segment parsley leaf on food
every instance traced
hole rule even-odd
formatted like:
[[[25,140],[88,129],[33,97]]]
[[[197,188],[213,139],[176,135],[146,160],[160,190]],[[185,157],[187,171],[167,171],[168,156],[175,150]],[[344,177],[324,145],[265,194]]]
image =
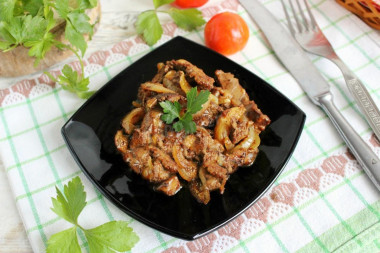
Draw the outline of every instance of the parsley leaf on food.
[[[51,236],[48,241],[47,246],[46,252],[49,253],[54,253],[58,252],[63,253],[81,253],[81,250],[78,242],[76,230],[76,226],[72,227],[72,228],[62,231]]]
[[[123,252],[131,250],[134,245],[139,241],[138,237],[128,225],[128,223],[124,221],[112,221],[92,229],[84,230],[85,235],[89,246],[90,252]]]
[[[63,218],[73,224],[77,224],[77,220],[79,215],[85,206],[87,202],[85,201],[86,197],[86,193],[84,191],[84,187],[79,178],[80,177],[76,177],[66,185],[64,187],[64,194],[56,187],[57,195],[57,199],[52,198],[53,206],[52,210],[59,216]]]
[[[193,114],[201,110],[202,109],[202,105],[207,102],[210,94],[211,93],[207,90],[202,90],[197,96],[196,90],[193,88],[186,94],[188,102],[187,103],[187,112]]]
[[[186,95],[187,99],[187,106],[185,114],[181,115],[181,105],[177,102],[164,101],[159,103],[162,108],[164,113],[160,118],[167,124],[171,124],[174,120],[178,118],[178,121],[173,124],[174,130],[178,132],[184,129],[186,133],[194,133],[196,130],[196,125],[193,119],[192,115],[202,109],[202,105],[207,102],[210,94],[209,90],[202,90],[197,96],[197,88],[193,87]]]
[[[160,23],[157,15],[155,11],[153,10],[149,10],[151,11],[146,11],[140,14],[136,22],[136,27],[137,33],[143,35],[144,38],[148,45],[152,46],[153,45],[160,39],[163,33],[163,30]]]
[[[207,22],[203,19],[202,15],[202,12],[196,9],[183,9],[183,10],[175,8],[171,8],[168,12],[178,27],[179,27],[185,30],[190,31],[196,28],[205,24]]]
[[[162,116],[162,120],[166,122],[167,124],[171,124],[174,120],[175,119],[180,117],[180,115],[181,105],[177,102],[171,103],[173,102],[168,101],[164,101],[159,103],[160,105],[163,109],[164,113]]]
[[[155,9],[156,9],[163,5],[168,4],[169,4],[175,1],[176,0],[153,0],[153,2]]]

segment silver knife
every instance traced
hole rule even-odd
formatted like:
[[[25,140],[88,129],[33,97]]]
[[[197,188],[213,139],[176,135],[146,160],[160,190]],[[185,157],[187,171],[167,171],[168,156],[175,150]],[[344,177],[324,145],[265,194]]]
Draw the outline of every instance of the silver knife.
[[[326,113],[353,154],[368,176],[380,192],[380,159],[353,129],[336,107],[333,101],[333,97],[328,84],[321,75],[313,64],[309,59],[304,51],[279,22],[261,3],[256,0],[239,0],[256,23],[261,29],[267,38],[277,56],[314,103],[320,106]]]

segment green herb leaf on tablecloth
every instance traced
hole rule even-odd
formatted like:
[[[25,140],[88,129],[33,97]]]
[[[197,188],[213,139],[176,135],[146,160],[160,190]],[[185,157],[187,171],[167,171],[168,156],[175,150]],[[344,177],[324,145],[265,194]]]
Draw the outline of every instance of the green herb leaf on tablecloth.
[[[190,31],[195,29],[205,24],[207,22],[203,19],[202,15],[202,12],[196,9],[185,9],[181,10],[176,8],[171,8],[168,12],[177,26],[185,30]]]
[[[84,230],[85,235],[89,246],[90,252],[111,252],[116,251],[123,252],[131,250],[134,245],[139,241],[139,238],[128,225],[128,223],[124,221],[112,221],[92,229]]]
[[[134,245],[139,241],[139,238],[132,228],[129,227],[127,222],[123,221],[112,221],[91,229],[86,229],[78,224],[78,217],[86,205],[86,192],[84,191],[84,187],[79,177],[76,177],[63,187],[63,192],[56,187],[57,194],[56,198],[52,198],[53,207],[52,210],[59,216],[73,224],[74,227],[57,233],[51,236],[47,243],[47,253],[63,253],[61,252],[74,253],[81,252],[77,237],[77,229],[81,230],[85,235],[89,248],[90,252],[123,252],[131,250]]]
[[[76,227],[72,227],[72,228],[62,231],[51,236],[49,240],[48,240],[46,252],[49,253],[54,253],[58,252],[63,253],[80,253],[81,251],[78,241],[77,236]]]
[[[138,17],[136,24],[135,22],[136,29],[138,34],[142,36],[146,43],[151,46],[155,44],[161,37],[163,33],[163,30],[161,25],[157,14],[158,12],[163,13],[169,14],[174,21],[179,27],[189,31],[201,26],[207,22],[202,18],[202,14],[199,10],[195,9],[191,9],[181,10],[176,8],[172,8],[167,11],[161,11],[156,9],[164,5],[169,4],[175,1],[173,0],[153,0],[153,2],[155,9],[142,12]]]
[[[64,187],[64,194],[56,187],[57,195],[57,199],[52,198],[53,206],[52,210],[58,215],[68,221],[74,224],[77,224],[77,220],[79,215],[88,202],[85,201],[86,197],[86,193],[84,191],[84,187],[79,178],[80,177],[76,177],[66,185]]]

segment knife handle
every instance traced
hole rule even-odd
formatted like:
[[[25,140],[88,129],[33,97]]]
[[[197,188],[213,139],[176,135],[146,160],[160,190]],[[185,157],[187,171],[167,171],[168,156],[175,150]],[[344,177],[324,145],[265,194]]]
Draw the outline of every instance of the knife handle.
[[[343,116],[337,108],[334,103],[332,94],[328,92],[318,98],[318,102],[322,108],[326,113],[331,120],[341,136],[353,154],[368,176],[377,188],[380,191],[380,159],[372,150],[362,139],[356,132]]]
[[[364,114],[364,115],[376,136],[380,141],[380,113],[379,109],[376,104],[371,97],[365,86],[345,64],[337,56],[330,59],[340,68],[342,72],[347,85],[356,102],[358,106]]]

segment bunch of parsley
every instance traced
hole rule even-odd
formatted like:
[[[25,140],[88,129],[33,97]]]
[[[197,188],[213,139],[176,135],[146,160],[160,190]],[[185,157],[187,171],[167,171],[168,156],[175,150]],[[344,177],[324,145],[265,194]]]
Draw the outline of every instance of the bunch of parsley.
[[[84,191],[84,187],[79,177],[76,177],[63,187],[63,193],[56,187],[57,197],[52,199],[53,206],[52,210],[60,217],[74,225],[73,227],[57,233],[51,236],[47,243],[47,253],[56,253],[60,252],[77,253],[81,253],[81,249],[78,240],[78,231],[81,231],[86,239],[88,246],[89,253],[123,252],[130,251],[135,244],[139,241],[139,238],[128,225],[128,223],[124,221],[112,221],[91,229],[86,229],[78,224],[78,217],[86,205],[86,192]]]
[[[64,89],[74,92],[82,98],[86,98],[92,95],[92,92],[88,92],[88,87],[89,79],[84,77],[83,64],[82,58],[87,48],[87,43],[83,34],[93,35],[93,25],[89,23],[89,17],[85,14],[86,9],[90,9],[97,6],[97,0],[61,0],[57,1],[49,0],[0,0],[0,50],[7,52],[19,46],[23,46],[29,49],[28,55],[35,58],[35,64],[36,66],[49,50],[54,46],[60,49],[67,49],[73,51],[78,58],[82,67],[82,71],[80,75],[68,65],[64,65],[63,75],[59,76],[58,80],[49,75],[49,77],[62,85]],[[63,22],[65,31],[65,39],[70,43],[64,44],[56,40],[53,30],[59,23],[59,21]]]
[[[79,60],[81,68],[81,74],[74,70],[69,65],[65,65],[62,70],[62,74],[56,78],[49,73],[45,72],[52,80],[60,84],[63,89],[77,94],[80,98],[88,98],[94,93],[88,89],[89,78],[84,76],[83,57],[87,48],[87,43],[83,34],[93,35],[94,29],[93,25],[89,23],[89,17],[85,14],[86,9],[90,9],[97,6],[97,0],[61,0],[57,1],[49,0],[0,0],[0,50],[6,52],[11,50],[19,46],[23,46],[29,49],[28,55],[35,58],[36,66],[49,50],[54,46],[60,49],[67,49],[72,51],[76,55]],[[175,0],[153,0],[154,9],[142,12],[139,16],[135,25],[138,34],[142,36],[148,45],[153,45],[162,37],[163,30],[159,20],[158,13],[163,13],[168,14],[179,27],[186,30],[192,30],[205,24],[205,22],[200,11],[196,9],[178,9],[173,7],[166,10],[158,10],[159,7],[172,3]],[[58,24],[59,19],[63,21],[65,26],[65,37],[69,43],[64,44],[56,40],[53,30]]]

